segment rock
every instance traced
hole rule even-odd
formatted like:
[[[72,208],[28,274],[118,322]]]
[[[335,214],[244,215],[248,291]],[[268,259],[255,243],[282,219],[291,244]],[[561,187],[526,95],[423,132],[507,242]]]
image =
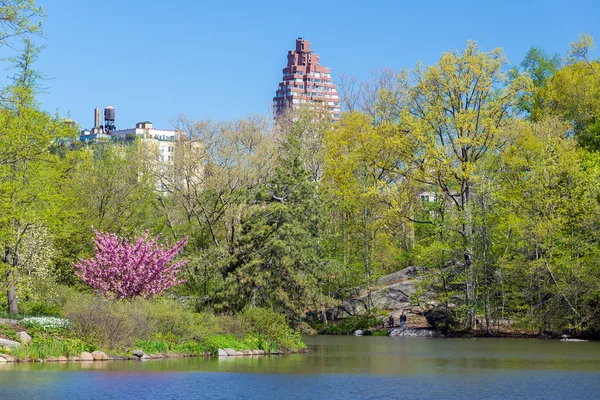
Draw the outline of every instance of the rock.
[[[308,348],[302,348],[298,350],[298,353],[304,354],[308,353]]]
[[[454,326],[456,322],[453,317],[445,308],[441,307],[435,307],[428,310],[423,314],[431,327],[442,332],[447,332]]]
[[[45,362],[55,362],[59,361],[57,357],[49,357],[45,359]]]
[[[133,352],[132,350],[132,355],[137,357],[140,358],[144,356],[146,354],[141,350],[134,350]]]
[[[280,350],[273,350],[275,351],[271,351],[270,354],[275,355],[280,355],[284,353]]]
[[[101,351],[95,351],[91,353],[92,356],[94,361],[104,361],[108,360],[108,355],[105,353]]]
[[[257,355],[265,355],[266,353],[266,351],[264,350],[259,350],[261,349],[257,350],[256,351]]]
[[[0,356],[0,364],[6,363],[9,361],[5,358]]]
[[[220,357],[224,357],[228,356],[228,353],[224,350],[220,348],[217,351],[217,355]]]
[[[91,353],[87,352],[82,352],[81,354],[80,352],[79,359],[81,361],[94,361],[94,358]]]
[[[413,278],[417,276],[418,272],[417,267],[411,266],[399,271],[381,277],[377,279],[376,284],[377,286],[381,286],[388,285]]]
[[[21,331],[17,333],[17,334],[21,343],[26,346],[30,344],[32,340],[32,338],[27,332]]]
[[[7,339],[0,338],[0,347],[9,348],[13,349],[18,347],[21,346],[21,343]]]
[[[16,361],[15,357],[14,357],[10,355],[4,354],[0,354],[0,357],[4,358],[7,362],[14,362]]]
[[[143,356],[139,357],[139,360],[150,360],[150,357],[148,355],[144,354]]]
[[[77,356],[70,356],[69,358],[68,356],[68,361],[75,362],[79,362],[80,360],[81,359]]]
[[[363,331],[361,330],[356,330],[353,335],[356,336],[361,336],[363,335]]]
[[[63,362],[69,361],[68,360],[68,358],[64,356],[59,356],[58,359],[58,361]]]
[[[435,337],[440,336],[438,332],[434,330],[428,329],[418,329],[402,328],[398,328],[390,331],[389,336],[394,337]]]
[[[243,350],[241,351],[244,356],[247,356],[252,355],[252,351],[250,350]]]
[[[236,356],[238,355],[237,351],[234,350],[230,348],[224,348],[226,349],[222,349],[227,353],[228,356]]]

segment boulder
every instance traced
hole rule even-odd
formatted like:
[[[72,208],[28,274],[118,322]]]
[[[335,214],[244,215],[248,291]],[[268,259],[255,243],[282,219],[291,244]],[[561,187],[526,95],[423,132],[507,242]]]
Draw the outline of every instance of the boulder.
[[[0,356],[0,364],[6,363],[9,361],[5,358]]]
[[[251,350],[243,350],[241,351],[244,356],[248,356],[253,354]]]
[[[68,361],[75,362],[79,362],[80,360],[81,359],[77,356],[70,356],[69,358],[68,356]]]
[[[137,357],[140,358],[144,356],[146,354],[141,350],[134,350],[133,352],[132,350],[132,355]]]
[[[226,349],[222,349],[227,353],[228,356],[236,356],[238,355],[237,351],[233,350],[235,349],[228,348],[224,348]]]
[[[27,332],[21,331],[17,333],[17,334],[21,343],[26,346],[30,344],[32,340],[32,338]]]
[[[363,331],[361,330],[356,330],[353,335],[356,336],[361,336],[363,335]]]
[[[220,348],[217,351],[217,355],[220,357],[224,357],[228,356],[228,353],[224,350]]]
[[[94,361],[104,361],[108,360],[108,355],[105,353],[101,351],[95,351],[91,353],[92,356]]]
[[[79,359],[81,361],[94,361],[94,358],[92,354],[88,352],[82,352],[81,354],[80,352]]]
[[[256,350],[256,354],[259,355],[265,355],[266,353],[266,351],[264,350]]]
[[[149,360],[151,359],[148,355],[144,354],[143,356],[139,357],[139,360]]]
[[[7,339],[0,338],[0,347],[8,348],[12,348],[13,349],[18,347],[21,346],[21,343]]]
[[[440,336],[438,332],[434,330],[428,329],[418,329],[402,328],[398,328],[390,331],[389,336],[394,337],[435,337]]]
[[[59,361],[57,357],[49,357],[45,359],[45,362],[55,362]]]
[[[0,354],[0,357],[4,358],[7,362],[14,362],[16,361],[15,357],[14,357],[10,355],[4,354]]]
[[[431,327],[442,332],[447,332],[455,326],[456,322],[452,314],[448,312],[445,308],[439,306],[430,309],[425,312],[424,315],[427,321]]]
[[[60,356],[59,358],[58,356],[58,361],[63,362],[69,361],[68,360],[68,358],[64,356]]]

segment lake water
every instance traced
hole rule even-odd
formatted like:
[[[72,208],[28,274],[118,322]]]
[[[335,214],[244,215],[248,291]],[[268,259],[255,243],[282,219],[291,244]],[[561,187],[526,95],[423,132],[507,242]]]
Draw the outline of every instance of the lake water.
[[[117,361],[98,363],[0,364],[0,399],[179,399],[183,398],[238,399],[365,399],[434,398],[455,399],[473,398],[484,399],[600,399],[600,342],[565,342],[528,339],[448,339],[324,336],[305,338],[310,353],[302,355],[210,359],[182,359],[139,361]]]

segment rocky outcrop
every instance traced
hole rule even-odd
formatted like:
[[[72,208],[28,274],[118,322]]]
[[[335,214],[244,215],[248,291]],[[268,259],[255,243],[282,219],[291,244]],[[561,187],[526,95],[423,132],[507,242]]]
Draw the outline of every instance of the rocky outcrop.
[[[446,309],[442,307],[435,307],[428,310],[424,313],[425,318],[431,327],[442,332],[447,332],[453,328],[456,322],[452,314],[448,313]]]
[[[419,329],[401,328],[397,328],[399,329],[394,329],[390,331],[389,336],[394,337],[437,337],[442,336],[437,331],[429,329]]]
[[[357,330],[352,334],[355,336],[363,336],[363,331],[361,330]]]
[[[419,279],[417,275],[418,271],[416,267],[407,267],[407,268],[379,278],[375,283],[372,290],[371,296],[374,307],[382,310],[399,311],[404,311],[407,313],[411,313],[414,307],[409,298],[416,292],[416,284]],[[342,315],[337,316],[358,315],[362,314],[366,311],[367,294],[364,290],[361,294],[343,302],[340,308]],[[415,310],[415,312],[420,312],[423,310]]]

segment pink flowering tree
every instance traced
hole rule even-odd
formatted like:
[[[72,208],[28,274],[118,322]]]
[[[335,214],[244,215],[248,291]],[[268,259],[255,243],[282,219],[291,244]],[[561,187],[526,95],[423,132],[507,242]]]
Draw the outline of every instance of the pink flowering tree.
[[[96,249],[94,258],[83,260],[73,266],[78,270],[74,273],[84,282],[107,297],[122,299],[130,299],[134,297],[140,297],[149,298],[160,294],[166,290],[186,281],[177,277],[179,270],[188,261],[171,262],[187,242],[187,238],[170,247],[164,244],[157,243],[159,237],[149,238],[147,233],[130,241],[120,238],[114,234],[95,231],[95,237],[94,241]]]

